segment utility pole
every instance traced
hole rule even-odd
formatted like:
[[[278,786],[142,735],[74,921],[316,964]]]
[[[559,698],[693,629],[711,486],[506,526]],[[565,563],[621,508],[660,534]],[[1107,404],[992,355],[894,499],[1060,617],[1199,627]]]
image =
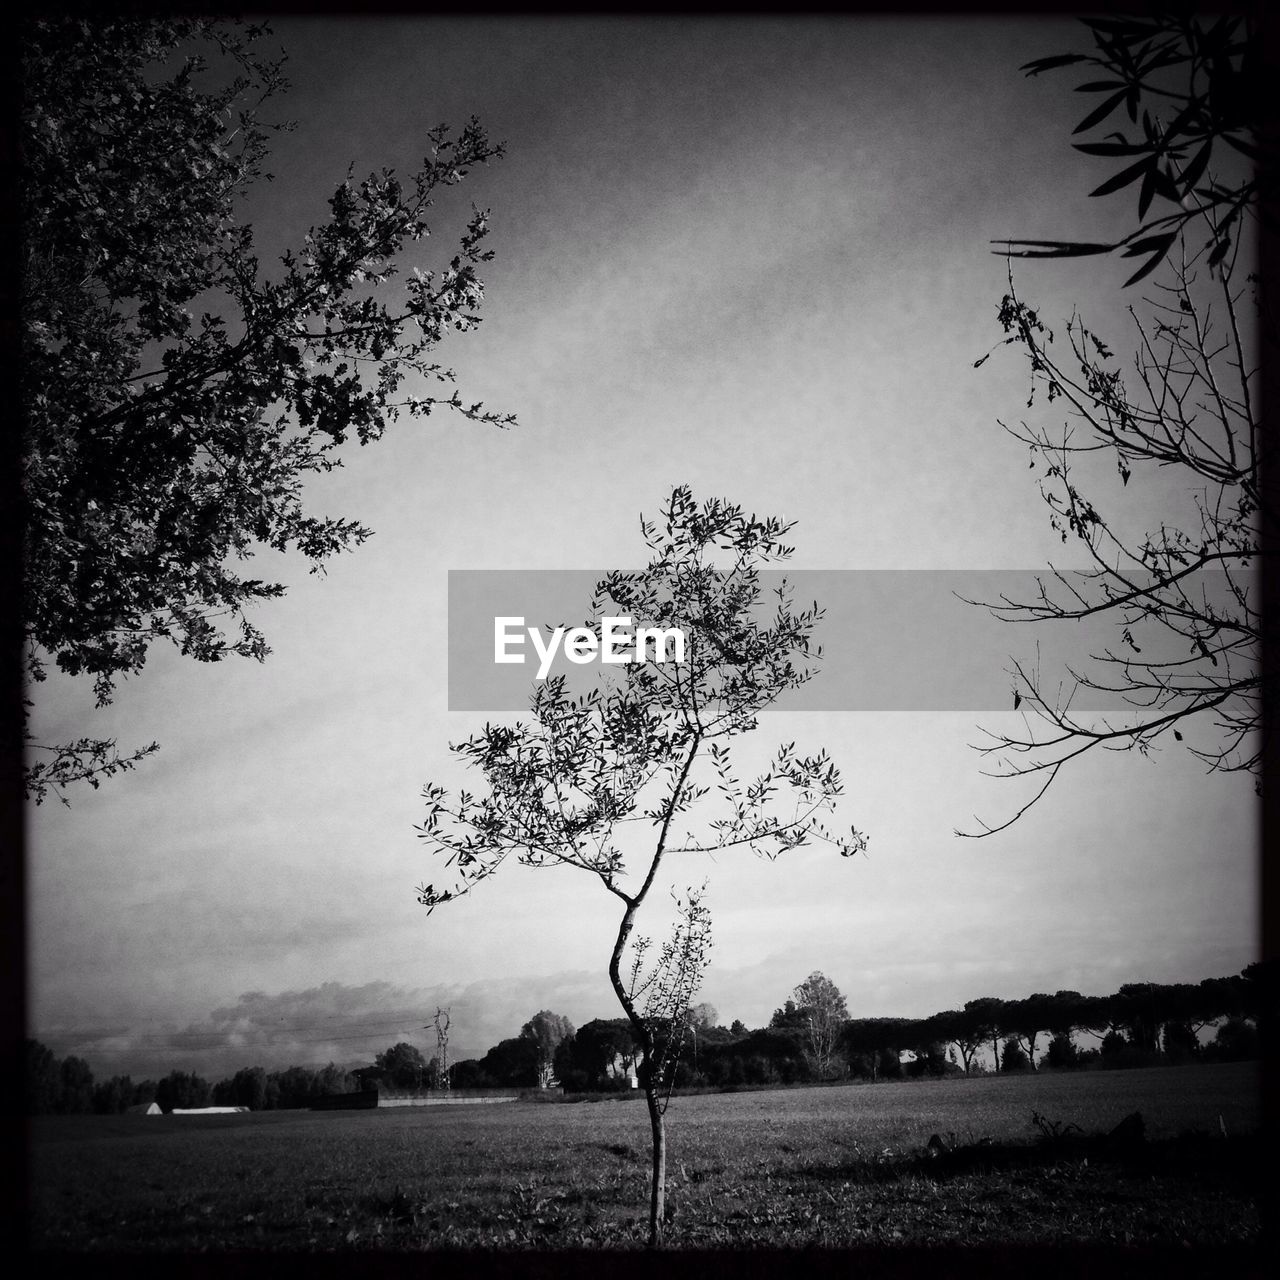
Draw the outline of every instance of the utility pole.
[[[450,1022],[450,1010],[437,1007],[433,1023],[437,1036],[438,1087],[446,1091],[450,1088],[448,1054],[448,1034]]]

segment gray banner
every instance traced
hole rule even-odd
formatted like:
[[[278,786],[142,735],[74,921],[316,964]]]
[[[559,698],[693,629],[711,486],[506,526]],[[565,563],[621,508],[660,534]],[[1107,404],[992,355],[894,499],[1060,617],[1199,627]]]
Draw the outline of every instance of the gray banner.
[[[1013,707],[1012,659],[1041,673],[1043,691],[1074,688],[1068,669],[1101,673],[1090,657],[1107,651],[1134,656],[1124,643],[1115,616],[1098,615],[1083,621],[1007,622],[968,602],[1036,601],[1042,580],[1058,600],[1068,599],[1068,590],[1042,571],[797,570],[761,573],[762,619],[777,585],[788,582],[796,609],[815,602],[826,611],[813,636],[824,652],[815,678],[774,703],[777,710],[868,711],[994,711]],[[601,571],[455,570],[449,572],[448,706],[451,711],[519,711],[525,709],[539,673],[565,676],[573,689],[583,689],[619,670],[581,646],[575,663],[564,652],[574,628],[601,623],[588,612]],[[1187,646],[1150,621],[1131,630],[1144,658],[1187,656]],[[1074,711],[1116,710],[1126,705],[1119,695],[1081,687],[1071,700]],[[1188,581],[1187,591],[1226,601],[1226,575],[1204,571]],[[615,653],[626,652],[627,629],[619,626]],[[552,629],[566,627],[551,654]],[[1068,581],[1083,583],[1081,575],[1067,574]]]

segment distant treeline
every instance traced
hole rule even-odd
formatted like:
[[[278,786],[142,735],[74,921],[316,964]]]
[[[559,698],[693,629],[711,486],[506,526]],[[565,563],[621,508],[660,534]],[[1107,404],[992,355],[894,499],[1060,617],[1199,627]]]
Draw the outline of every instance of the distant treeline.
[[[844,1020],[829,1068],[820,1072],[811,1045],[808,1011],[791,1001],[775,1012],[768,1028],[749,1030],[741,1024],[695,1027],[686,1037],[674,1079],[675,1087],[710,1087],[802,1083],[834,1078],[888,1079],[992,1070],[1011,1071],[1133,1066],[1251,1058],[1258,1054],[1257,1022],[1263,1012],[1260,966],[1252,966],[1240,976],[1191,984],[1127,984],[1111,996],[1089,997],[1068,990],[1010,1001],[987,997],[924,1019],[880,1018]],[[567,1090],[584,1091],[628,1088],[635,1051],[628,1022],[621,1019],[591,1021],[556,1047],[555,1074]],[[505,1040],[479,1060],[456,1063],[450,1074],[454,1087],[525,1086],[533,1083],[533,1055],[527,1042]],[[1101,1037],[1097,1047],[1082,1049],[1073,1036],[1082,1031]],[[1216,1037],[1202,1045],[1200,1032],[1216,1023]]]
[[[922,1019],[890,1018],[842,1019],[833,1054],[814,1053],[815,1011],[788,999],[766,1027],[751,1031],[739,1021],[720,1027],[709,1004],[691,1009],[674,1078],[676,1088],[727,1088],[848,1078],[875,1080],[991,1071],[1065,1070],[1247,1059],[1259,1055],[1260,1037],[1274,1034],[1278,1007],[1276,962],[1258,962],[1234,976],[1187,984],[1132,983],[1107,996],[1085,996],[1070,990],[1012,1000],[984,997]],[[290,1067],[280,1072],[248,1067],[214,1084],[192,1073],[174,1071],[159,1081],[117,1076],[96,1084],[88,1063],[75,1055],[60,1060],[42,1043],[27,1041],[27,1106],[31,1113],[117,1112],[154,1101],[163,1109],[235,1104],[257,1110],[307,1107],[317,1097],[369,1088],[426,1089],[446,1086],[440,1064],[403,1041],[378,1054],[371,1066],[355,1069]],[[626,1019],[594,1020],[575,1030],[567,1018],[542,1011],[516,1037],[501,1041],[480,1058],[452,1063],[446,1085],[451,1088],[530,1088],[556,1080],[568,1093],[629,1089],[637,1068],[636,1046]],[[1074,1036],[1089,1032],[1097,1046],[1081,1047]],[[1201,1034],[1216,1027],[1211,1040]]]
[[[360,1087],[354,1076],[331,1063],[320,1069],[293,1066],[281,1071],[268,1072],[261,1067],[246,1068],[214,1084],[195,1073],[174,1070],[159,1081],[148,1079],[135,1082],[127,1075],[117,1075],[97,1083],[88,1062],[73,1055],[60,1060],[39,1041],[27,1040],[27,1106],[29,1114],[120,1113],[134,1106],[156,1103],[165,1111],[214,1105],[246,1106],[253,1110],[306,1108],[316,1096],[356,1091]]]

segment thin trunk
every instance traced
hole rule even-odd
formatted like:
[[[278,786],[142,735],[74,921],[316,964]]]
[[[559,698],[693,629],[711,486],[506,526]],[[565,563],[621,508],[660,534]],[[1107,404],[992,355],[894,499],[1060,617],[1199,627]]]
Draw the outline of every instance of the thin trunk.
[[[649,1245],[655,1247],[661,1244],[665,1223],[665,1167],[666,1159],[664,1117],[655,1089],[651,1083],[646,1083],[646,1097],[652,1132],[652,1172]]]
[[[663,1116],[656,1093],[657,1083],[652,1077],[656,1054],[652,1031],[636,1007],[621,978],[620,965],[637,913],[653,883],[664,852],[675,803],[692,767],[701,739],[700,730],[694,738],[688,755],[672,790],[672,799],[668,807],[646,877],[639,891],[631,898],[614,888],[613,890],[626,904],[615,941],[609,967],[611,985],[632,1026],[641,1047],[641,1065],[652,1133],[652,1174],[650,1224],[650,1246],[661,1243],[665,1210],[665,1136]]]

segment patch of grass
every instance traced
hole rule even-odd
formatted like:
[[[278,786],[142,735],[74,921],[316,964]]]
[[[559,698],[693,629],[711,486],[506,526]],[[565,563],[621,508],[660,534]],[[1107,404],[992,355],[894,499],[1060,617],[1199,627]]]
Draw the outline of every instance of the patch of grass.
[[[668,1242],[675,1247],[1037,1243],[1216,1244],[1257,1239],[1257,1074],[1248,1064],[1073,1075],[1005,1077],[676,1097],[668,1111]],[[646,1236],[649,1136],[644,1108],[511,1104],[496,1107],[403,1108],[357,1112],[286,1112],[210,1117],[43,1117],[32,1124],[32,1241],[37,1250],[337,1250],[471,1248],[641,1248]],[[1099,1137],[1140,1109],[1146,1138],[1129,1148],[1108,1147]]]

